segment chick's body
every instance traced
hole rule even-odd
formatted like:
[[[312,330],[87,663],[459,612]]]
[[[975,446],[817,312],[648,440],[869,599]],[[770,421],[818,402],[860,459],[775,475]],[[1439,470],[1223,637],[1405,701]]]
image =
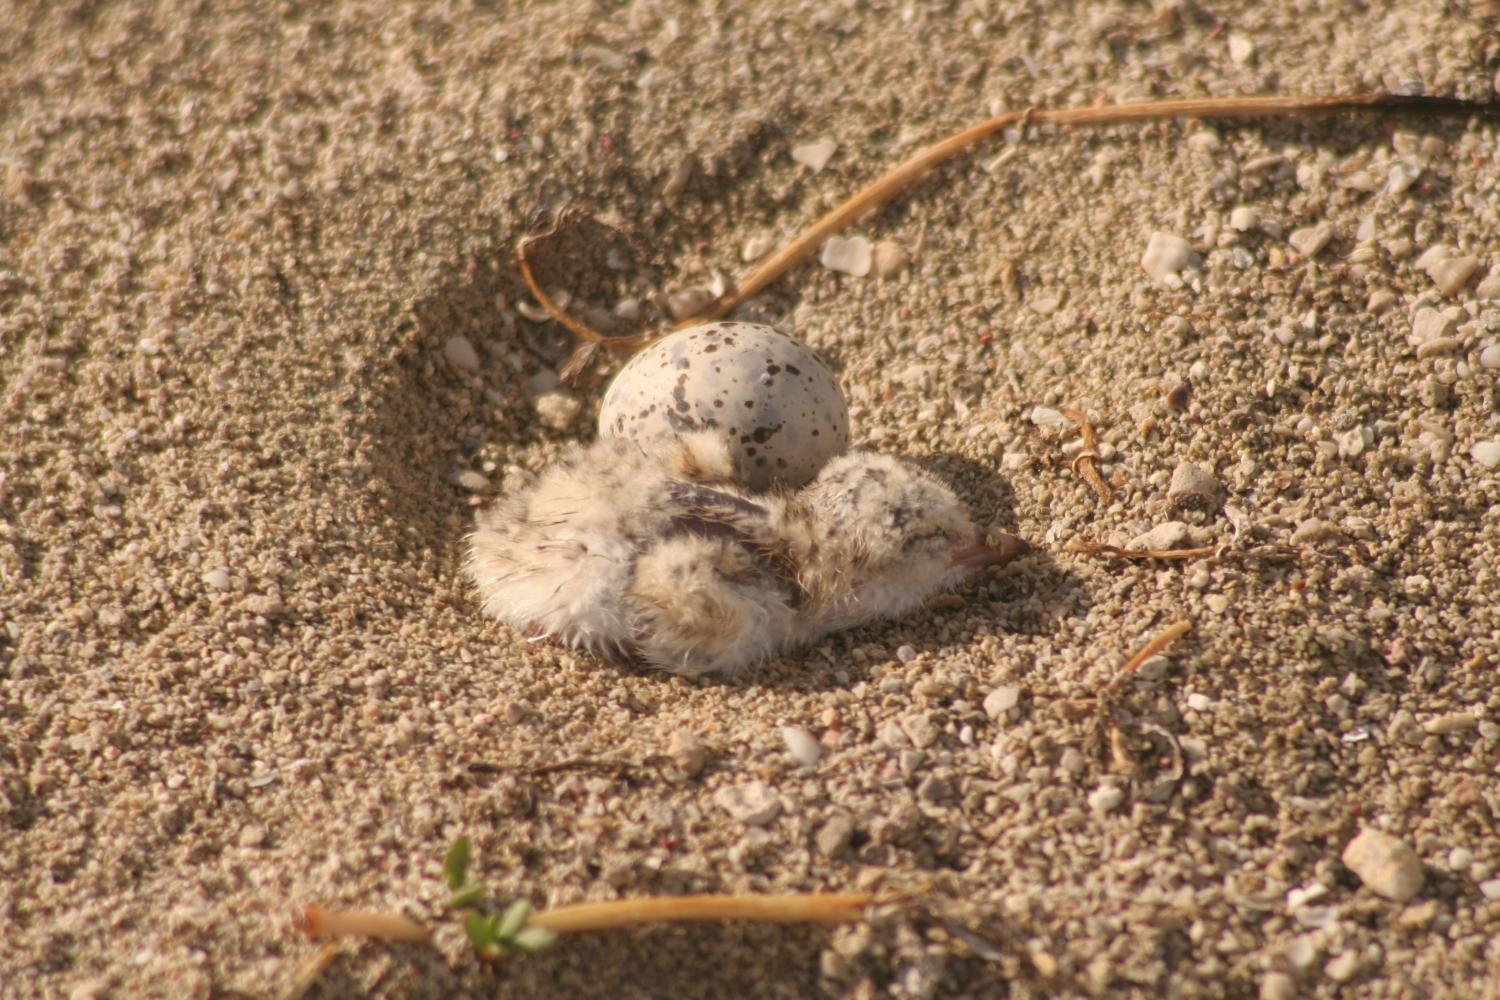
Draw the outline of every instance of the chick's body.
[[[531,485],[480,515],[467,566],[489,613],[519,630],[608,656],[637,656],[668,670],[691,674],[732,671],[783,650],[870,619],[901,614],[977,566],[1006,559],[1020,549],[981,546],[963,507],[945,486],[902,462],[864,452],[836,458],[802,493],[749,494],[728,483],[733,466],[723,440],[707,432],[654,442],[602,441],[573,451]]]

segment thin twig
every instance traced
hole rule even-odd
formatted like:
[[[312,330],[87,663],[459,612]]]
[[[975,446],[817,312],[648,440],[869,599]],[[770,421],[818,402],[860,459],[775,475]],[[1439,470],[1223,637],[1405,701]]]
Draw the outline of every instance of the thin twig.
[[[1073,460],[1073,467],[1091,487],[1105,504],[1112,502],[1113,496],[1112,491],[1101,475],[1095,463],[1098,457],[1098,444],[1097,435],[1093,426],[1082,411],[1069,407],[1064,407],[1059,410],[1065,417],[1074,421],[1079,426],[1084,448]]]
[[[299,968],[292,982],[282,994],[280,1000],[300,1000],[331,965],[340,953],[340,945],[336,942],[331,942],[324,945]]]
[[[1132,675],[1143,663],[1192,630],[1191,622],[1182,620],[1173,624],[1160,633],[1132,656],[1121,669],[1117,677],[1116,684]]]
[[[1085,555],[1106,554],[1133,560],[1186,560],[1210,557],[1220,553],[1223,546],[1210,546],[1182,549],[1129,549],[1082,539],[1075,539],[1068,547],[1066,551]]]
[[[1500,112],[1500,105],[1436,97],[1407,97],[1375,93],[1371,94],[1312,97],[1275,96],[1179,99],[1060,109],[1029,109],[1004,112],[923,149],[820,218],[814,224],[738,283],[737,287],[697,315],[677,324],[678,328],[723,317],[817,251],[823,242],[903,191],[936,166],[1006,128],[1017,124],[1098,125],[1180,118],[1213,118],[1246,119],[1355,110],[1400,110],[1431,114],[1469,113],[1494,115]]]
[[[831,237],[903,192],[933,168],[1013,125],[1034,123],[1067,126],[1102,125],[1172,119],[1207,118],[1239,120],[1349,111],[1397,111],[1423,115],[1466,114],[1500,116],[1500,102],[1486,104],[1457,98],[1371,94],[1302,97],[1268,96],[1181,99],[1057,109],[1029,109],[1003,112],[922,149],[823,216],[701,312],[674,325],[673,330],[720,319],[810,257]],[[523,278],[546,312],[587,342],[567,365],[574,376],[590,365],[601,348],[625,351],[645,346],[664,334],[652,331],[621,337],[606,337],[568,316],[542,291],[530,272],[529,247],[539,236],[522,239],[519,254]]]
[[[864,920],[864,908],[873,901],[869,894],[801,894],[773,896],[713,895],[628,899],[570,905],[535,914],[528,923],[559,934],[598,931],[649,923],[739,920],[773,923],[844,923]]]
[[[293,922],[296,928],[309,936],[338,938],[353,937],[365,939],[424,944],[431,941],[431,931],[407,917],[398,914],[364,911],[342,910],[329,910],[310,904],[294,915]]]

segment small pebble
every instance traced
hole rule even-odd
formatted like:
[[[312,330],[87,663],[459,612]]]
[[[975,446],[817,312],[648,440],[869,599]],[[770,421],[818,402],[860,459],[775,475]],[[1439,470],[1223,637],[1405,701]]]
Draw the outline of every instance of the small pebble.
[[[1365,886],[1383,897],[1398,902],[1404,902],[1412,898],[1420,891],[1423,880],[1423,872],[1420,859],[1410,847],[1400,840],[1374,828],[1366,828],[1347,845],[1341,856],[1343,863],[1358,876]]]
[[[1250,36],[1237,32],[1231,32],[1227,39],[1228,50],[1231,60],[1238,65],[1245,65],[1254,57],[1256,50],[1255,42]]]
[[[764,782],[754,781],[743,784],[721,788],[714,795],[714,802],[736,820],[750,826],[764,826],[773,821],[780,813],[781,803],[774,790]]]
[[[879,279],[890,279],[905,270],[909,263],[909,255],[901,245],[893,240],[885,239],[874,243],[872,254],[872,270]]]
[[[1191,503],[1204,504],[1211,504],[1220,492],[1220,484],[1211,471],[1207,468],[1194,462],[1185,461],[1178,464],[1172,475],[1168,490],[1168,496],[1171,501],[1179,506]]]
[[[782,728],[781,735],[791,756],[804,767],[811,769],[818,764],[824,753],[824,748],[817,739],[800,727],[788,725]]]
[[[1492,439],[1475,443],[1470,450],[1470,456],[1478,464],[1486,469],[1493,469],[1500,468],[1500,440]]]
[[[918,653],[914,646],[907,644],[903,644],[897,648],[895,655],[898,661],[904,664],[909,663],[917,658]]]
[[[1294,530],[1290,540],[1296,545],[1303,545],[1317,542],[1327,538],[1336,533],[1336,529],[1319,518],[1307,518],[1300,522]]]
[[[791,149],[791,156],[793,160],[809,168],[814,172],[820,172],[831,159],[838,147],[837,141],[826,137],[808,143],[795,146]]]
[[[1473,854],[1469,849],[1462,847],[1456,847],[1450,850],[1446,860],[1450,870],[1461,873],[1466,871],[1473,862]]]
[[[471,470],[461,470],[453,476],[454,484],[471,493],[488,493],[491,486],[489,479],[481,473]]]
[[[1058,410],[1047,406],[1037,405],[1030,411],[1029,418],[1034,425],[1042,429],[1066,427],[1072,426],[1072,421]]]
[[[829,859],[842,855],[849,845],[853,832],[853,826],[849,817],[843,814],[834,814],[820,827],[815,836],[815,844],[820,854]]]
[[[1493,878],[1485,881],[1479,884],[1479,890],[1486,900],[1493,901],[1500,900],[1500,878]]]
[[[239,835],[238,842],[240,846],[254,848],[262,846],[266,839],[266,830],[263,826],[251,825],[244,828]]]
[[[1020,696],[1019,688],[1007,685],[998,687],[990,691],[985,697],[982,704],[983,709],[988,717],[994,720],[1000,719],[1018,704]]]
[[[1491,300],[1500,299],[1500,268],[1496,268],[1476,285],[1475,293],[1478,298],[1484,300]]]
[[[446,339],[443,348],[444,355],[448,362],[457,368],[467,371],[477,371],[480,366],[480,360],[472,343],[465,336],[457,335]]]
[[[1117,786],[1111,785],[1101,785],[1090,793],[1087,797],[1087,803],[1091,811],[1096,815],[1103,816],[1119,806],[1125,801],[1125,792]]]
[[[1298,253],[1306,258],[1314,257],[1330,243],[1333,233],[1332,226],[1326,222],[1317,225],[1295,229],[1288,235],[1287,240]]]
[[[1478,359],[1481,367],[1490,370],[1500,370],[1500,343],[1487,345],[1481,352]]]
[[[775,240],[767,235],[760,235],[747,240],[741,252],[742,261],[746,263],[752,263],[770,254],[775,248]]]
[[[571,428],[582,412],[582,403],[569,392],[562,390],[553,390],[536,396],[533,400],[533,405],[542,423],[554,431],[562,432]]]
[[[1176,549],[1189,548],[1193,546],[1192,531],[1184,521],[1170,521],[1158,525],[1131,540],[1125,547],[1131,549],[1162,551]]]
[[[1141,266],[1145,273],[1158,283],[1170,286],[1180,286],[1179,272],[1200,266],[1202,260],[1187,240],[1172,234],[1158,231],[1151,234],[1141,260]]]
[[[1232,229],[1241,232],[1246,232],[1254,229],[1260,220],[1257,210],[1250,206],[1241,205],[1232,210],[1229,219],[1229,224]]]
[[[1422,727],[1424,731],[1430,734],[1441,735],[1474,729],[1477,725],[1478,719],[1470,712],[1455,712],[1436,717],[1425,722]]]
[[[1444,258],[1434,262],[1424,268],[1439,290],[1446,297],[1452,297],[1462,290],[1481,267],[1478,257],[1468,256]]]
[[[1324,967],[1325,974],[1335,982],[1340,983],[1348,982],[1358,974],[1363,964],[1362,957],[1358,951],[1350,950],[1342,953],[1330,960]]]
[[[203,573],[201,578],[203,583],[209,588],[216,591],[227,591],[231,585],[231,578],[227,569],[220,567],[211,569]]]
[[[1436,337],[1425,341],[1417,347],[1416,355],[1420,359],[1443,356],[1454,353],[1461,347],[1461,342],[1455,337]]]
[[[870,273],[872,265],[872,250],[870,242],[862,236],[845,237],[833,236],[824,243],[819,260],[827,268],[856,277],[864,277]]]
[[[706,750],[695,734],[685,730],[676,730],[670,737],[667,746],[667,754],[685,776],[694,777],[702,771],[707,759]]]
[[[666,298],[668,313],[677,321],[685,320],[697,315],[713,302],[715,297],[708,288],[700,286],[690,286],[669,294]]]
[[[1269,972],[1261,979],[1259,994],[1260,1000],[1295,1000],[1295,985],[1291,976],[1283,972]]]
[[[1188,695],[1186,699],[1189,708],[1197,712],[1205,712],[1212,708],[1214,702],[1207,696],[1196,692]]]
[[[1431,306],[1418,309],[1413,318],[1411,333],[1412,342],[1418,345],[1435,339],[1452,337],[1456,332],[1456,326],[1453,321]]]

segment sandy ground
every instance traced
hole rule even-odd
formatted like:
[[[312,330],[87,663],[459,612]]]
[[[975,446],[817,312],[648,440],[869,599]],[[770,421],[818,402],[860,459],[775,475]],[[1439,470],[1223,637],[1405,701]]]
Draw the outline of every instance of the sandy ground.
[[[7,996],[271,996],[316,949],[289,928],[288,908],[308,901],[436,917],[444,847],[467,832],[495,894],[546,904],[662,893],[863,889],[915,894],[859,929],[713,927],[594,937],[501,969],[480,968],[446,926],[438,950],[352,946],[315,985],[312,996],[963,996],[967,995],[1484,996],[1500,974],[1499,478],[1488,443],[1500,438],[1500,163],[1495,122],[1363,116],[1238,126],[1174,123],[1069,133],[1035,127],[950,164],[857,231],[909,253],[909,268],[885,281],[805,266],[741,312],[804,337],[835,364],[852,399],[855,442],[922,460],[949,478],[986,525],[1021,532],[1041,550],[906,621],[855,631],[732,681],[686,681],[533,644],[482,618],[459,570],[475,504],[590,431],[597,387],[572,428],[534,402],[569,349],[557,326],[534,323],[511,254],[538,210],[585,213],[546,248],[548,278],[590,316],[714,280],[924,143],[1002,108],[1186,95],[1398,89],[1496,100],[1494,4],[1184,3],[671,3],[74,3],[0,7],[0,992]],[[1382,829],[1414,851],[1424,883],[1409,902],[1386,901],[1339,860],[1362,827]],[[1066,551],[1078,539],[1121,543],[1172,519],[1223,554],[1184,563],[1138,563]],[[1099,428],[1107,504],[1071,468],[1078,435],[1037,407],[1082,406]],[[1202,263],[1159,283],[1139,267],[1152,231],[1188,239]],[[779,816],[755,828],[730,817],[717,793],[759,781],[780,797]],[[1115,684],[1128,654],[1178,618],[1195,626],[1164,658]],[[1432,277],[1435,245],[1478,258],[1477,272],[1446,296]],[[1175,469],[1193,461],[1221,487],[1199,503],[1170,494]],[[823,761],[804,770],[782,742],[792,724],[824,743]],[[827,136],[839,145],[821,173],[792,160],[791,147]],[[707,763],[688,775],[667,750],[681,732],[702,743]],[[478,349],[473,371],[444,355],[456,335]],[[535,770],[579,757],[609,766]]]

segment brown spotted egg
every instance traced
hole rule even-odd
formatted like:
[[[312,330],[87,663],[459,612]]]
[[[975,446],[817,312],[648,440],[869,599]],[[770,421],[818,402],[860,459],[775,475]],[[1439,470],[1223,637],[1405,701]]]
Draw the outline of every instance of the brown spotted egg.
[[[754,491],[777,485],[797,487],[809,482],[829,459],[847,450],[849,429],[847,401],[832,371],[808,346],[762,325],[740,322],[716,322],[682,330],[655,342],[634,356],[616,376],[604,396],[599,417],[599,436],[640,440],[700,429],[720,430],[730,443],[740,481]]]

